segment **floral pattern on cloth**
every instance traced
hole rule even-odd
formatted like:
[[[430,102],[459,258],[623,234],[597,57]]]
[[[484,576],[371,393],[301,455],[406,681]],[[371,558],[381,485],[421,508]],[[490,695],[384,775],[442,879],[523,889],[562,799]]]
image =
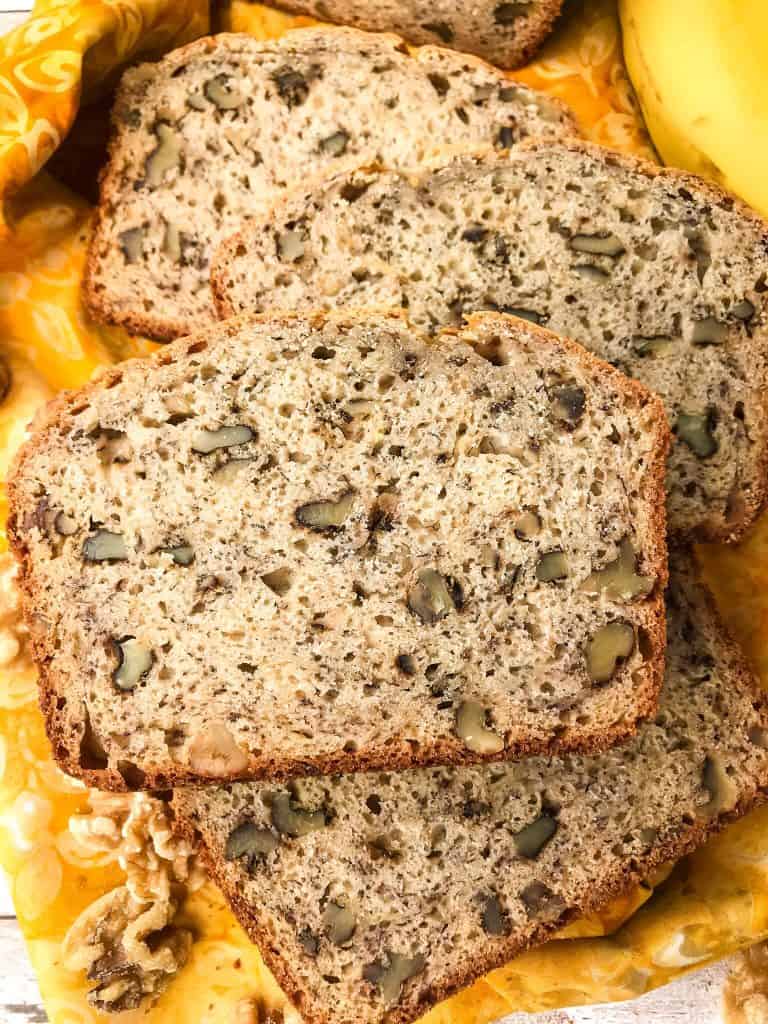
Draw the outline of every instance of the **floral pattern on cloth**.
[[[298,1024],[298,1019],[216,888],[200,880],[189,850],[175,847],[152,800],[94,793],[61,773],[52,759],[36,697],[36,680],[19,614],[14,568],[0,527],[0,861],[7,874],[51,1024],[94,1024],[103,1019],[89,1003],[84,961],[71,962],[63,945],[66,934],[107,906],[117,914],[152,907],[195,941],[179,940],[159,966],[164,973],[185,961],[148,1013],[143,1006],[113,1017],[125,1024],[172,1024],[181,1019],[203,1024]],[[161,52],[208,30],[207,10],[200,0],[41,0],[29,21],[0,41],[0,191],[5,200],[4,236],[0,236],[0,357],[10,372],[10,388],[0,387],[0,485],[36,409],[59,390],[84,384],[98,366],[153,350],[153,344],[88,322],[79,293],[92,207],[39,169],[72,124],[79,104],[106,92],[127,60]],[[768,936],[768,807],[732,826],[702,850],[657,875],[602,911],[567,928],[559,941],[523,955],[432,1010],[425,1020],[432,1024],[486,1024],[510,1012],[632,997],[690,969]],[[623,67],[614,0],[586,0],[573,6],[534,63],[511,76],[561,97],[573,107],[586,136],[623,151],[652,155]],[[703,561],[723,615],[768,684],[768,520],[763,520],[739,548],[702,548]],[[266,37],[308,22],[239,0],[217,11],[220,27]],[[176,900],[176,884],[183,884],[187,898]],[[0,496],[0,525],[6,518]]]
[[[208,29],[208,2],[195,0],[37,0],[31,17],[0,40],[0,196],[6,197],[35,175],[63,140],[72,125],[79,106],[98,95],[120,67],[139,57],[156,55],[199,36]]]

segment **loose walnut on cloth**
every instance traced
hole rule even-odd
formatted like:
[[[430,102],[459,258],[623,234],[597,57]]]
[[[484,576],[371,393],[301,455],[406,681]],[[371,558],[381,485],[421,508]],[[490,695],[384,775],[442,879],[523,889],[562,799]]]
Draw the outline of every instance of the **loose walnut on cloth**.
[[[99,982],[91,994],[91,1005],[100,1010],[122,1010],[136,1007],[147,996],[156,997],[187,959],[192,940],[190,932],[172,924],[186,893],[198,889],[204,880],[191,845],[173,837],[163,802],[144,795],[114,797],[91,791],[89,813],[73,816],[69,830],[81,854],[112,854],[126,875],[126,882],[95,901],[76,920],[65,939],[64,958],[70,970],[86,970],[90,979]],[[14,671],[28,660],[26,644],[28,633],[21,614],[16,562],[9,552],[0,553],[0,668],[12,680]],[[45,830],[47,818],[44,808],[29,800],[25,801],[30,830]],[[16,700],[23,698],[15,686]],[[76,780],[71,780],[73,787],[82,787]]]
[[[768,935],[768,807],[732,827],[684,863],[648,901],[642,914],[631,914],[638,902],[620,903],[571,928],[580,938],[529,953],[432,1011],[428,1024],[487,1024],[515,1010],[535,1010],[636,996],[690,968],[667,954],[671,935],[702,963]],[[0,863],[6,872],[50,1020],[78,1024],[98,1024],[97,1011],[85,1003],[85,975],[61,967],[61,939],[90,892],[101,896],[116,880],[114,863],[106,855],[78,858],[70,854],[68,819],[85,800],[83,787],[62,775],[53,763],[37,704],[36,679],[23,645],[10,667],[0,669]],[[13,387],[0,408],[0,482],[35,407],[57,390],[84,385],[96,365],[147,352],[151,344],[91,323],[82,314],[79,296],[89,210],[85,202],[42,173],[5,207],[10,238],[3,246],[0,278],[1,349],[10,359]],[[146,43],[160,51],[175,22],[187,21],[200,6],[156,0],[72,0],[66,3],[36,0],[36,18],[6,38],[1,78],[7,78],[12,130],[30,144],[4,147],[0,183],[23,181],[49,155],[48,137],[55,144],[70,124],[84,69],[95,88],[121,57]],[[514,78],[564,99],[576,112],[587,137],[623,151],[651,156],[622,63],[615,0],[588,0],[569,6],[557,35],[536,60]],[[192,893],[183,911],[194,923],[196,937],[187,966],[147,1017],[143,1008],[116,1019],[151,1019],[151,1023],[262,1024],[262,1000],[284,1008],[286,1020],[298,1024],[260,958],[212,885]],[[703,551],[722,612],[768,684],[768,519],[764,519],[745,544],[734,548],[711,547]],[[248,0],[233,0],[218,11],[224,28],[265,38],[305,22]],[[86,186],[95,174],[91,153],[79,149],[70,134],[80,178]],[[50,67],[61,70],[67,88],[51,89]],[[4,495],[0,487],[0,550],[4,550]],[[23,65],[26,85],[15,74],[16,65]],[[216,998],[211,1000],[212,977],[216,979]],[[86,61],[71,56],[87,50]]]
[[[762,942],[739,954],[737,961],[726,981],[723,994],[723,1013],[725,1024],[768,1024],[768,942]]]
[[[191,844],[172,835],[165,803],[143,793],[126,796],[90,792],[90,812],[70,818],[70,832],[84,853],[112,853],[126,875],[126,883],[110,891],[85,909],[67,932],[62,949],[64,964],[70,970],[85,970],[89,980],[97,982],[87,998],[94,1008],[108,1013],[137,1008],[144,999],[155,1000],[187,960],[193,939],[190,931],[173,923],[187,893],[200,887],[205,879]]]

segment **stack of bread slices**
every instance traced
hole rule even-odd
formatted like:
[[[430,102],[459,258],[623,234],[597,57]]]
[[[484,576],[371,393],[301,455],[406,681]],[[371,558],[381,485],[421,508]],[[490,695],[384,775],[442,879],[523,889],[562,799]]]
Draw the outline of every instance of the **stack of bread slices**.
[[[125,73],[113,111],[114,132],[83,290],[92,317],[169,342],[149,358],[119,364],[41,413],[10,479],[10,522],[49,735],[61,768],[104,790],[171,790],[176,828],[198,840],[205,863],[298,1011],[317,1024],[407,1024],[440,1000],[690,850],[762,799],[768,783],[768,708],[699,578],[692,540],[738,541],[765,507],[768,454],[768,230],[754,213],[710,184],[584,143],[568,110],[466,53],[431,46],[410,52],[398,38],[346,28],[308,28],[268,43],[233,34],[208,38]],[[559,3],[490,4],[475,24],[455,17],[451,4],[410,5],[405,30],[515,64],[546,34]],[[386,28],[393,4],[286,4],[364,27]],[[115,1012],[126,1006],[96,993],[96,1005]]]

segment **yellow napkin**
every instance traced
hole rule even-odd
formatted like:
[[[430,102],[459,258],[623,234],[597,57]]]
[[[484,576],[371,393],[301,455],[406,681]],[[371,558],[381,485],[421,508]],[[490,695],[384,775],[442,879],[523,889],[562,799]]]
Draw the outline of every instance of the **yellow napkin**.
[[[34,409],[60,389],[83,384],[98,365],[152,350],[153,344],[89,322],[80,302],[79,288],[91,215],[91,205],[39,170],[72,127],[79,110],[89,127],[103,123],[103,100],[126,62],[164,52],[209,30],[208,10],[201,0],[39,0],[30,20],[0,41],[0,197],[5,201],[0,246],[0,350],[12,369],[12,387],[0,405],[0,484]],[[664,882],[662,874],[590,918],[569,927],[561,940],[521,957],[430,1012],[429,1024],[485,1024],[515,1009],[530,1010],[632,997],[686,970],[768,936],[768,809],[757,811],[679,865]],[[61,774],[53,762],[36,701],[35,673],[25,653],[3,641],[12,621],[3,618],[8,559],[0,533],[0,862],[8,872],[17,911],[52,1024],[102,1021],[86,1003],[86,979],[61,966],[61,938],[80,910],[123,879],[110,854],[84,856],[67,831],[69,816],[87,805],[86,789]],[[584,132],[593,139],[624,151],[651,154],[622,64],[614,0],[586,0],[576,5],[535,62],[514,77],[563,98],[575,109]],[[282,1001],[278,988],[218,893],[210,884],[192,896],[183,912],[197,934],[189,961],[149,1014],[139,1010],[120,1015],[121,1024],[248,1021],[248,1000]],[[707,548],[701,552],[722,612],[768,684],[768,522],[762,522],[739,548]],[[217,12],[217,26],[265,37],[307,22],[237,0]],[[92,150],[85,147],[78,165],[82,182],[93,184]],[[0,523],[6,517],[0,497]]]

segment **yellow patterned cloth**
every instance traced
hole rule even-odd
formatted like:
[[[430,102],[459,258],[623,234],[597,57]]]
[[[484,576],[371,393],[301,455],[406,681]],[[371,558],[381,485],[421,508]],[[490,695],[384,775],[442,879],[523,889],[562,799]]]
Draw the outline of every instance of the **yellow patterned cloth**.
[[[41,0],[28,22],[0,41],[0,195],[5,201],[0,250],[0,349],[12,372],[12,387],[0,405],[0,484],[34,410],[59,389],[83,384],[98,365],[152,350],[152,344],[88,322],[78,295],[92,208],[40,170],[72,125],[80,104],[105,94],[126,62],[159,53],[208,30],[208,12],[202,0]],[[429,1024],[485,1024],[515,1009],[531,1010],[632,997],[678,974],[768,935],[768,809],[753,813],[664,877],[663,873],[604,911],[569,928],[562,940],[521,957],[432,1011]],[[62,966],[61,941],[80,910],[125,879],[113,851],[85,854],[69,829],[70,816],[88,806],[88,791],[59,772],[53,762],[36,701],[36,683],[15,608],[9,557],[0,531],[0,862],[8,873],[16,906],[52,1024],[77,1024],[101,1020],[86,1002],[86,978]],[[189,961],[151,1011],[120,1014],[121,1022],[236,1024],[256,1020],[259,1001],[278,1006],[285,1000],[215,888],[207,885],[189,897],[181,916],[196,934]],[[584,132],[593,139],[625,151],[650,154],[622,64],[614,0],[582,0],[569,15],[535,62],[514,77],[562,97],[575,109]],[[701,553],[722,612],[768,684],[768,520],[738,549],[708,548]],[[220,26],[264,37],[305,22],[237,0],[220,13]],[[82,179],[95,176],[96,168],[82,167]]]
[[[81,101],[86,103],[112,84],[118,68],[139,57],[152,57],[208,31],[208,4],[203,0],[38,0],[31,18],[0,40],[0,195],[5,196],[36,174],[70,130]]]

